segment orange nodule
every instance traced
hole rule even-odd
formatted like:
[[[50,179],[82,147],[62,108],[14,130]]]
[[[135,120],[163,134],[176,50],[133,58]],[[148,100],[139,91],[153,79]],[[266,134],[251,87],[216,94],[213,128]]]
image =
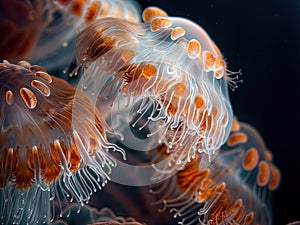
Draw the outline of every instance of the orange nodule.
[[[167,28],[171,26],[172,24],[171,20],[170,20],[166,18],[154,18],[151,22],[150,26],[151,30],[151,31],[155,32],[161,29],[162,28]]]
[[[181,37],[185,35],[185,31],[184,28],[180,27],[176,27],[172,30],[171,34],[171,38],[172,40],[176,40]]]
[[[201,46],[198,40],[194,39],[193,39],[189,41],[187,47],[188,54],[190,58],[194,59],[198,57],[199,57],[199,56],[201,52]]]
[[[211,70],[215,62],[215,58],[211,52],[205,51],[204,53],[203,51],[204,59],[204,69],[207,71]]]
[[[160,17],[167,17],[167,13],[161,9],[157,7],[149,7],[145,9],[142,14],[142,19],[143,17],[144,22],[150,22],[153,18]]]
[[[279,170],[275,165],[271,164],[271,179],[268,186],[269,190],[274,190],[279,186],[281,179],[281,174]]]
[[[233,146],[247,142],[248,138],[246,134],[241,132],[236,132],[238,133],[234,133],[230,135],[227,141],[227,145],[231,147]]]
[[[263,161],[260,162],[258,168],[257,180],[257,184],[260,186],[265,186],[269,182],[271,174],[270,175],[271,171],[270,173],[270,168],[267,162],[263,160]]]
[[[95,1],[91,2],[86,11],[85,14],[84,18],[85,24],[89,24],[90,23],[96,19],[98,12],[99,14],[99,10],[101,7],[101,1]]]
[[[259,158],[259,156],[258,152],[256,148],[249,148],[245,154],[244,156],[242,166],[243,164],[243,169],[248,170],[246,171],[250,171],[252,170],[257,166]]]
[[[73,1],[72,2],[70,8],[71,13],[76,16],[79,17],[82,15],[85,2],[85,0],[75,0]]]
[[[203,98],[200,96],[196,96],[194,100],[194,103],[197,109],[201,108],[203,106],[204,102]]]
[[[156,74],[157,70],[155,66],[152,64],[148,64],[144,66],[142,72],[143,77],[144,77],[148,79]]]

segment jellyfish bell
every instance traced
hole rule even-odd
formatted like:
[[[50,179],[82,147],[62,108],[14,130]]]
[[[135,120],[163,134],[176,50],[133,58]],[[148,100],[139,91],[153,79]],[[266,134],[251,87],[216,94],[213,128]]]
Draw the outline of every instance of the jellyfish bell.
[[[37,64],[41,65],[49,71],[55,70],[58,68],[65,68],[67,64],[72,62],[73,58],[73,53],[74,41],[79,29],[83,29],[88,24],[97,18],[106,17],[116,17],[131,21],[140,21],[140,6],[133,0],[90,0],[86,1],[80,0],[73,0],[63,1],[59,0],[47,1],[37,0],[21,1],[11,0],[13,1],[0,0],[0,32],[2,36],[0,39],[0,60],[7,59],[15,64],[20,60],[25,59]]]
[[[268,200],[267,197],[266,192],[270,192],[276,190],[280,184],[281,180],[281,175],[280,171],[274,163],[272,153],[266,146],[263,139],[256,129],[250,125],[242,122],[238,122],[239,124],[237,130],[232,130],[226,143],[222,147],[221,149],[224,153],[234,151],[234,150],[242,152],[242,157],[239,163],[239,169],[237,172],[241,178],[246,177],[245,182],[246,180],[248,186],[256,187],[255,192],[257,192],[259,198],[264,200]]]
[[[64,206],[70,201],[87,202],[91,194],[104,186],[109,179],[108,175],[112,166],[115,166],[115,161],[108,153],[109,148],[118,151],[125,155],[124,150],[106,141],[106,135],[111,131],[98,111],[94,109],[89,100],[83,93],[79,94],[74,87],[65,81],[50,75],[40,66],[31,64],[25,61],[21,61],[17,64],[12,64],[5,60],[0,66],[0,90],[1,102],[0,125],[1,129],[0,138],[0,196],[1,200],[0,209],[1,216],[0,221],[4,223],[13,223],[17,224],[30,223],[41,223],[49,220],[49,210],[57,208],[61,211]],[[75,111],[74,106],[74,98],[76,92],[76,101],[81,107]],[[80,121],[80,125],[75,128],[71,125],[73,120]],[[55,216],[54,210],[51,216]]]
[[[182,169],[177,172],[174,177],[165,181],[158,186],[152,188],[152,193],[158,195],[160,199],[154,204],[162,204],[162,210],[170,209],[174,214],[174,216],[180,220],[180,224],[224,224],[272,224],[272,211],[270,201],[271,193],[279,186],[281,178],[280,171],[273,163],[271,153],[267,150],[262,138],[254,128],[245,123],[238,122],[234,120],[230,136],[226,144],[222,146],[220,151],[216,158],[209,167],[205,168],[202,167],[197,156],[192,160]],[[165,154],[164,150],[160,148],[161,154]]]
[[[133,137],[137,137],[136,131],[146,132],[148,139],[155,139],[152,147],[162,143],[166,144],[168,151],[172,153],[169,158],[169,167],[180,167],[198,154],[207,154],[209,162],[213,160],[222,144],[227,140],[232,122],[232,110],[228,93],[228,81],[221,77],[225,76],[226,64],[216,46],[203,29],[198,25],[185,19],[175,18],[160,13],[161,17],[143,15],[152,19],[145,23],[135,23],[113,18],[105,18],[96,20],[79,33],[76,40],[75,53],[78,63],[78,67],[82,66],[83,73],[79,84],[84,92],[110,105],[110,126],[128,137],[131,132]],[[131,143],[136,143],[133,139],[125,137],[122,143],[130,147]],[[135,149],[144,149],[147,144],[144,137],[140,145],[135,145]],[[189,31],[197,28],[197,31]],[[207,57],[208,53],[212,57]],[[128,127],[138,127],[133,129]]]
[[[86,1],[82,0],[54,0],[45,2],[43,8],[43,27],[40,34],[39,39],[29,56],[30,61],[44,66],[48,70],[52,70],[58,68],[68,69],[68,68],[74,59],[73,54],[74,42],[79,30],[83,29],[91,22],[98,18],[109,17],[113,17],[120,18],[125,20],[139,22],[140,20],[140,7],[136,1],[132,0],[90,0]]]

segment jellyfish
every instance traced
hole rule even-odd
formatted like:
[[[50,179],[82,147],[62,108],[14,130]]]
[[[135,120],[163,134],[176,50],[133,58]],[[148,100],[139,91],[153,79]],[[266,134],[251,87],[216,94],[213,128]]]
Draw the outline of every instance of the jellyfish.
[[[110,108],[107,118],[111,127],[123,134],[122,144],[128,146],[134,143],[134,149],[144,149],[146,145],[144,141],[139,144],[134,138],[138,132],[145,134],[143,139],[153,139],[152,147],[164,143],[167,147],[167,151],[173,153],[169,158],[167,163],[170,169],[179,168],[198,154],[205,154],[210,164],[220,148],[228,138],[232,121],[232,110],[228,93],[228,86],[234,87],[236,77],[235,73],[228,71],[224,60],[217,46],[200,26],[189,20],[182,18],[170,17],[161,9],[150,7],[143,12],[144,23],[134,23],[114,18],[106,18],[95,20],[79,33],[76,40],[75,49],[75,54],[78,64],[82,69],[82,76],[78,87],[94,99],[94,104],[99,107]]]
[[[96,110],[85,95],[77,92],[75,88],[62,79],[49,75],[44,68],[38,65],[32,65],[28,62],[21,61],[15,65],[7,61],[0,63],[0,126],[1,130],[0,137],[0,220],[1,224],[38,224],[45,223],[51,220],[70,202],[74,201],[82,204],[88,201],[92,193],[102,188],[108,181],[111,168],[116,165],[115,161],[108,151],[112,150],[120,152],[125,157],[123,149],[111,143],[107,139],[108,134],[113,132],[105,122],[100,113]],[[73,102],[76,92],[76,108]],[[75,129],[73,125],[75,120],[78,124]]]
[[[20,60],[26,59],[33,63],[41,65],[49,71],[61,68],[68,67],[67,64],[72,62],[74,38],[77,36],[78,31],[97,18],[106,17],[115,17],[137,22],[140,21],[140,6],[133,0],[76,0],[61,0],[45,1],[39,0],[21,1],[17,0],[11,1],[2,0],[0,3],[1,16],[0,14],[0,29],[3,35],[0,40],[0,60],[8,59],[10,61],[16,63]]]
[[[272,224],[272,217],[270,201],[272,191],[276,189],[280,183],[281,176],[279,170],[272,161],[272,154],[266,147],[261,137],[255,129],[249,125],[238,121],[234,119],[231,133],[226,144],[222,146],[220,152],[216,158],[208,168],[203,168],[199,162],[197,157],[186,164],[185,168],[177,172],[175,176],[159,185],[152,188],[152,193],[158,195],[160,199],[153,204],[162,204],[162,211],[169,210],[176,218],[180,218],[180,224],[260,224],[267,225]],[[159,150],[164,154],[164,149],[160,146]]]
[[[137,2],[133,0],[72,0],[55,0],[53,1],[47,1],[44,7],[44,26],[37,44],[31,53],[30,58],[31,62],[34,62],[44,66],[48,70],[56,68],[65,68],[64,72],[66,73],[68,68],[73,60],[73,56],[74,40],[78,34],[78,30],[80,30],[97,18],[108,17],[114,17],[136,22],[140,21],[140,8]]]

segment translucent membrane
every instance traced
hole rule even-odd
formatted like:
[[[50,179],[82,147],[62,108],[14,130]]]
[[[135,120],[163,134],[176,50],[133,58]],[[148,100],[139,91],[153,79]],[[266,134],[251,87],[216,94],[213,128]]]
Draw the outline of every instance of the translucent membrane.
[[[197,157],[190,162],[181,170],[177,172],[175,176],[156,187],[153,187],[152,192],[160,197],[156,204],[162,204],[162,211],[167,209],[174,214],[174,217],[179,217],[180,224],[229,224],[272,224],[272,219],[270,202],[270,195],[273,190],[277,188],[280,182],[280,172],[272,162],[271,154],[266,148],[262,139],[255,129],[244,123],[240,123],[238,129],[232,131],[230,138],[237,134],[244,134],[246,138],[236,139],[235,144],[222,146],[220,152],[209,168],[203,168],[199,162]]]
[[[25,2],[12,0],[12,1],[1,0],[0,19],[0,29],[2,36],[0,39],[0,60],[8,59],[12,62],[16,63],[20,60],[25,59],[43,66],[49,71],[59,68],[65,68],[72,60],[73,55],[74,39],[78,33],[78,31],[97,18],[108,17],[113,17],[120,18],[125,20],[139,22],[140,20],[140,6],[133,0],[55,0],[51,1],[31,0]]]
[[[54,210],[51,216],[55,216],[55,209],[61,211],[63,207],[71,201],[82,203],[88,201],[92,193],[106,184],[109,179],[108,175],[115,162],[108,152],[109,149],[121,152],[124,158],[124,150],[108,142],[106,136],[109,133],[113,134],[98,111],[94,109],[88,98],[65,81],[49,75],[41,66],[32,65],[25,61],[14,64],[4,61],[0,66],[0,131],[0,222],[8,224],[40,223],[50,221],[50,209]],[[81,106],[74,111],[74,98],[76,92],[76,104]],[[73,120],[81,122],[75,129],[72,125]]]
[[[167,152],[171,153],[164,167],[156,170],[174,169],[179,168],[199,154],[204,154],[208,164],[213,160],[222,144],[227,140],[232,122],[232,111],[228,94],[228,80],[216,76],[216,62],[207,67],[207,53],[211,54],[215,60],[223,61],[216,46],[203,29],[194,23],[186,19],[169,17],[154,17],[151,22],[139,24],[112,18],[105,18],[94,21],[85,29],[80,32],[76,41],[75,53],[78,63],[78,67],[82,66],[83,74],[79,84],[83,91],[93,98],[97,108],[106,112],[106,118],[110,126],[123,135],[122,144],[132,149],[143,151],[155,147],[163,142],[167,147]],[[174,38],[173,32],[180,25],[187,35]],[[153,24],[156,19],[162,19],[154,25]],[[225,64],[221,67],[225,70]]]

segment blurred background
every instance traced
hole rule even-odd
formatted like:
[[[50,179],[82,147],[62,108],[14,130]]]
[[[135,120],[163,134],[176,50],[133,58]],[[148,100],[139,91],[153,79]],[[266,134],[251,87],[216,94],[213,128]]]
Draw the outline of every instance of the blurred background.
[[[300,0],[254,0],[250,1],[228,0],[208,0],[204,1],[182,0],[163,1],[159,0],[140,0],[143,7],[154,5],[162,8],[171,16],[179,16],[189,18],[203,27],[220,48],[227,61],[229,70],[237,71],[241,68],[243,82],[231,95],[233,109],[239,120],[249,123],[257,129],[263,137],[267,146],[274,153],[274,162],[280,169],[282,173],[282,182],[278,189],[273,193],[272,202],[275,225],[284,224],[300,220],[300,181],[299,177],[300,169],[300,114],[299,110],[300,102],[300,74],[299,70],[300,58]]]

